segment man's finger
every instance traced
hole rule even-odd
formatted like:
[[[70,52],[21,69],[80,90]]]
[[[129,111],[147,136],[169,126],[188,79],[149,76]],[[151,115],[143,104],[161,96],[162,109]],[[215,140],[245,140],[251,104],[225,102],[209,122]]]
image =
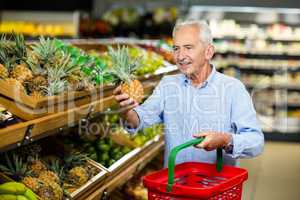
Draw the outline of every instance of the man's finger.
[[[208,144],[209,146],[210,140],[207,138],[205,138],[202,142],[196,145],[197,148],[203,148],[203,149],[207,148]]]
[[[121,94],[121,86],[119,86],[113,90],[113,95],[116,95]]]
[[[130,97],[126,94],[122,94],[115,96],[115,98],[118,102],[123,101],[128,99]]]
[[[204,137],[208,135],[210,133],[206,132],[201,132],[203,133],[198,133],[193,135],[193,137],[199,138],[200,137]]]
[[[120,103],[121,106],[126,106],[134,104],[134,103],[133,99],[130,98],[121,102]]]

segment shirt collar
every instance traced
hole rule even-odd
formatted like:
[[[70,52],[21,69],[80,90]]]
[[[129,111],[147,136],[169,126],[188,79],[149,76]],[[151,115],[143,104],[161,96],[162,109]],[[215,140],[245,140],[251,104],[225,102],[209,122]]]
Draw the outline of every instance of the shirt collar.
[[[196,87],[199,88],[203,88],[207,86],[207,85],[211,83],[216,73],[216,69],[214,65],[213,64],[209,65],[211,66],[212,70],[207,79],[202,83],[198,86]],[[190,79],[185,75],[183,75],[183,79],[185,86],[188,85],[192,85],[192,83]]]

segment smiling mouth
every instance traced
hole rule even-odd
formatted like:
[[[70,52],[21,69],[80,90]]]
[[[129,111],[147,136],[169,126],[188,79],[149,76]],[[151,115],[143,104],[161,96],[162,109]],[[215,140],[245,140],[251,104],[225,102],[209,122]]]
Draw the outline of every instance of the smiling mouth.
[[[178,63],[180,67],[186,68],[192,63],[190,62],[180,62]]]

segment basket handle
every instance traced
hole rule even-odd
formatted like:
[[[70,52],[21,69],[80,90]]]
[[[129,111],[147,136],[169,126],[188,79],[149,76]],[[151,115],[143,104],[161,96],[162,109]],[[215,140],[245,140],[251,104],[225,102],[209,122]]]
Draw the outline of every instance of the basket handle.
[[[193,139],[183,144],[179,145],[171,150],[169,157],[168,164],[168,177],[167,192],[171,192],[174,183],[174,179],[175,161],[176,157],[178,152],[188,147],[196,145],[200,143],[204,140],[204,137],[199,138]],[[222,149],[221,148],[217,148],[217,161],[216,168],[219,173],[222,169],[223,161],[222,153]]]

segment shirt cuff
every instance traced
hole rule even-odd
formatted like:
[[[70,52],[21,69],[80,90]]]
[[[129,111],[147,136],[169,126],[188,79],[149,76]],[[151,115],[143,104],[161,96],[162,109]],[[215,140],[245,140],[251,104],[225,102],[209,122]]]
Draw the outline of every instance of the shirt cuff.
[[[133,128],[129,127],[129,126],[125,120],[124,124],[124,127],[126,131],[133,135],[137,133],[140,129],[142,129],[144,122],[142,112],[140,108],[138,107],[134,108],[133,107],[133,112],[134,110],[137,114],[139,119],[139,125],[135,128]]]
[[[237,159],[241,153],[242,145],[241,147],[241,142],[238,140],[240,139],[239,136],[241,135],[237,134],[232,134],[232,153],[230,154],[233,158]]]

